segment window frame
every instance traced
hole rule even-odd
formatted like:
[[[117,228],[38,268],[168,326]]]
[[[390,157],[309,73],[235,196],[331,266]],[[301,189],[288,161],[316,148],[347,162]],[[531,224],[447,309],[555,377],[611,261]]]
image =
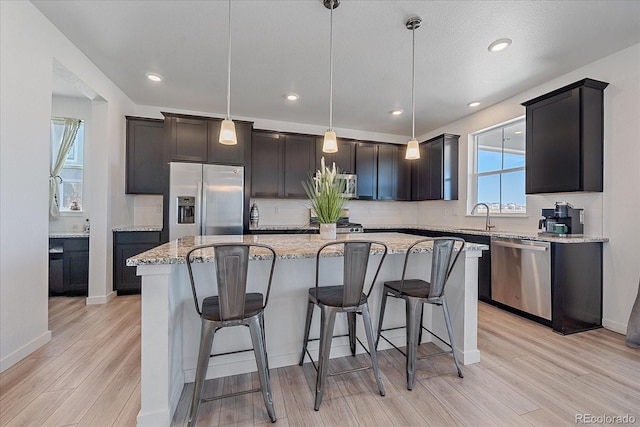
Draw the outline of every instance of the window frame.
[[[64,170],[80,170],[82,173],[82,178],[81,183],[82,189],[80,196],[82,203],[79,210],[73,210],[63,207],[63,195],[64,181],[59,184],[58,191],[58,198],[61,202],[59,209],[60,216],[83,216],[85,213],[85,187],[85,158],[86,130],[85,121],[79,118],[80,122],[80,127],[73,144],[69,151],[63,167],[60,173],[62,174]],[[82,134],[81,143],[82,147],[78,147],[78,137]],[[52,117],[51,122],[53,123],[59,117]],[[73,183],[77,181],[69,181]]]
[[[470,170],[468,182],[467,205],[467,216],[475,217],[480,216],[484,217],[486,212],[477,212],[471,215],[471,210],[478,201],[478,178],[484,176],[499,175],[511,172],[524,171],[526,180],[526,165],[520,167],[501,169],[485,172],[478,173],[478,163],[477,136],[500,128],[504,128],[517,123],[521,121],[523,130],[526,131],[526,116],[523,115],[488,127],[469,134],[469,164]],[[525,212],[490,212],[490,216],[505,217],[528,217],[527,204],[527,197],[525,192]],[[500,151],[504,154],[504,146]],[[502,193],[502,182],[501,184],[500,193]],[[525,159],[526,157],[526,148],[525,150]]]

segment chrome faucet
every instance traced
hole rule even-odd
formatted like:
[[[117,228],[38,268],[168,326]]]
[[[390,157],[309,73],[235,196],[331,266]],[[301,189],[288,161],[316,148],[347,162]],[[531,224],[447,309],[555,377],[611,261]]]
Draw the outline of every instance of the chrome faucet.
[[[485,203],[478,203],[473,206],[473,207],[470,213],[472,216],[478,206],[484,206],[486,209],[486,219],[485,230],[490,232],[492,228],[495,228],[495,226],[491,224],[490,219],[489,210],[489,206]]]

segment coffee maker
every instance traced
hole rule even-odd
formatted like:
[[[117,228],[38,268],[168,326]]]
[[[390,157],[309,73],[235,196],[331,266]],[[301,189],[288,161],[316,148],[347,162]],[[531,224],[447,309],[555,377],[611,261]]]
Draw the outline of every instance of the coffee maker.
[[[554,208],[542,209],[541,213],[543,218],[539,221],[540,234],[553,236],[582,235],[584,226],[584,209],[575,209],[572,205],[567,202],[556,202]]]

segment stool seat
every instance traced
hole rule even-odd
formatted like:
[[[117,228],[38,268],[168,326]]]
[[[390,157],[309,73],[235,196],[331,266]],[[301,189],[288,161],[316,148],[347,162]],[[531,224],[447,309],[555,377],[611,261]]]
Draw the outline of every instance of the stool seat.
[[[431,286],[429,282],[419,279],[410,279],[408,280],[404,280],[404,285],[402,280],[384,282],[384,286],[400,294],[412,297],[428,299]]]
[[[204,298],[202,305],[202,318],[211,321],[222,321],[219,298],[218,296]],[[245,295],[244,304],[244,316],[238,318],[244,317],[246,318],[259,314],[263,309],[263,294],[259,293],[249,293]],[[229,321],[234,319],[225,319]]]
[[[332,307],[341,307],[344,303],[344,299],[343,295],[344,291],[344,286],[340,285],[334,286],[326,286],[315,288],[309,288],[309,297],[314,303]],[[359,304],[357,305],[364,304],[367,300],[367,296],[362,292]]]

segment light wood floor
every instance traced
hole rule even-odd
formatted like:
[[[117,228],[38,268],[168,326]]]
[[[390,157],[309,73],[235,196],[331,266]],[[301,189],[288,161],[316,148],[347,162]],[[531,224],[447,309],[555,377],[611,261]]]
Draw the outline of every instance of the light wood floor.
[[[458,425],[481,426],[555,426],[574,425],[576,414],[631,416],[640,426],[640,351],[625,347],[624,336],[602,329],[566,336],[557,335],[547,328],[484,304],[479,304],[478,344],[483,357],[480,363],[463,367],[465,379],[458,378],[450,356],[420,361],[414,391],[406,391],[404,360],[400,354],[390,350],[378,353],[386,397],[379,396],[371,370],[330,378],[320,412],[313,411],[313,392],[315,372],[310,364],[271,370],[271,380],[279,426],[323,425],[328,426],[443,426]],[[50,328],[53,332],[53,341],[0,375],[0,426],[134,426],[140,402],[140,298],[136,296],[117,297],[107,305],[84,306],[84,298],[50,298]],[[198,425],[253,425],[270,424],[259,393],[202,404]],[[206,382],[205,394],[212,395],[258,386],[257,374],[246,374]],[[191,388],[188,384],[184,390],[173,425],[184,426]],[[332,359],[332,369],[340,370],[368,362],[366,357]],[[432,345],[422,345],[421,352],[432,352]]]

